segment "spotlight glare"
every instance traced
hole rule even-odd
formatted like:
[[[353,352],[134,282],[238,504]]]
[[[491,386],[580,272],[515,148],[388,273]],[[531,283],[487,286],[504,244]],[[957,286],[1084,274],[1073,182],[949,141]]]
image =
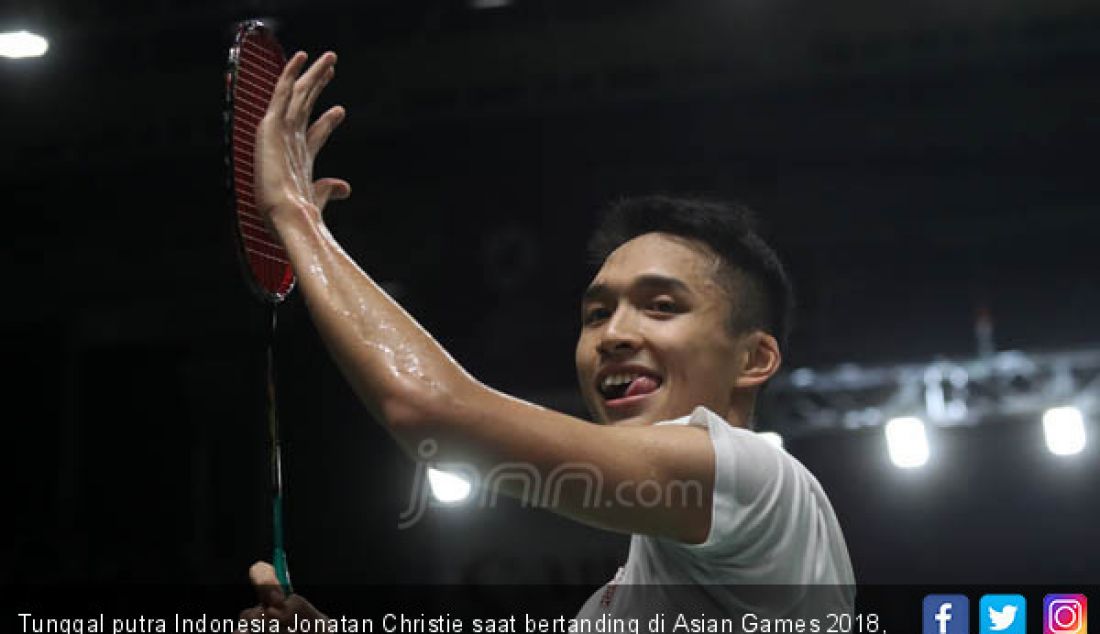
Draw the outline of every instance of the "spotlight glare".
[[[39,57],[45,54],[49,47],[48,41],[43,37],[24,30],[15,32],[0,33],[0,56],[15,59],[34,57]]]
[[[460,476],[433,468],[428,468],[428,478],[432,494],[439,501],[445,503],[456,503],[461,502],[469,496],[471,489],[471,484]]]
[[[889,455],[895,466],[905,469],[923,466],[927,461],[930,453],[923,421],[914,417],[893,418],[887,422],[885,429]]]
[[[1056,407],[1048,410],[1044,413],[1042,421],[1047,448],[1053,454],[1062,456],[1077,454],[1084,449],[1086,442],[1086,432],[1081,411],[1074,407]]]

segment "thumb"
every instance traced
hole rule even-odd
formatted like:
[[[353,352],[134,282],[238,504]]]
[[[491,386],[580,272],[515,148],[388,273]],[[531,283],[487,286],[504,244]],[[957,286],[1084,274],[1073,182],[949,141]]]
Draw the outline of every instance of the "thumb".
[[[347,181],[335,178],[324,178],[318,180],[313,184],[315,203],[319,209],[323,211],[329,200],[344,200],[350,197],[351,193],[351,186]]]
[[[286,598],[283,592],[274,568],[267,562],[258,561],[249,568],[249,578],[256,591],[260,605],[264,607],[282,607]]]

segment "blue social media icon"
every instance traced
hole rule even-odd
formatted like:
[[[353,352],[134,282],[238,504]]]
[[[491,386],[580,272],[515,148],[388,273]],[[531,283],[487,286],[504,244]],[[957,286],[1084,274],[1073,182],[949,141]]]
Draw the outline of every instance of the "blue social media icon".
[[[980,634],[1026,634],[1026,599],[1020,595],[1007,595],[993,594],[981,596],[979,607],[979,614]]]
[[[963,595],[926,595],[923,601],[922,618],[923,625],[922,634],[969,634],[969,599]]]

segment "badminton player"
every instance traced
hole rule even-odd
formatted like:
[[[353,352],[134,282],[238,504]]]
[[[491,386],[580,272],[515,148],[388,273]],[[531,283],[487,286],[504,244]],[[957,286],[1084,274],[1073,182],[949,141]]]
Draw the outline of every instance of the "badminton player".
[[[335,74],[336,54],[327,52],[306,69],[306,54],[299,52],[288,61],[257,134],[256,169],[258,206],[289,255],[311,315],[337,364],[375,420],[413,457],[421,441],[433,440],[438,461],[472,464],[484,474],[503,462],[529,465],[546,481],[563,465],[586,465],[600,475],[599,505],[591,503],[591,483],[564,479],[550,510],[585,524],[632,535],[628,558],[610,585],[703,584],[718,608],[747,607],[779,615],[850,610],[854,580],[842,532],[824,491],[801,464],[751,431],[756,394],[778,370],[791,299],[789,283],[776,254],[753,232],[745,210],[722,204],[657,196],[624,200],[612,206],[591,244],[602,264],[580,301],[580,332],[574,353],[580,390],[596,424],[510,397],[477,381],[344,252],[324,224],[322,211],[330,200],[348,198],[352,190],[346,181],[313,176],[314,159],[345,114],[337,105],[311,122],[311,112],[320,92]],[[300,596],[284,597],[270,565],[260,562],[249,571],[261,601],[241,617],[314,618],[319,613]],[[788,592],[746,600],[736,589],[747,585],[834,586],[840,590],[823,594]],[[582,608],[581,615],[631,610],[607,591],[600,591]],[[690,491],[693,483],[701,493],[644,504],[658,492]],[[675,600],[656,594],[647,608],[676,610]]]

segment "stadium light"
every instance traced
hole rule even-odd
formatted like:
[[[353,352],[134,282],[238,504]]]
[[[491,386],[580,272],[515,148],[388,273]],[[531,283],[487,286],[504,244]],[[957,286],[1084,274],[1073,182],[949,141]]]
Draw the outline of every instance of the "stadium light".
[[[39,57],[45,54],[49,47],[48,41],[43,37],[25,30],[20,31],[0,33],[0,56],[15,59],[34,57]]]
[[[1074,407],[1058,407],[1049,409],[1044,413],[1042,421],[1047,447],[1051,453],[1062,456],[1077,454],[1084,449],[1086,442],[1086,432],[1081,411]]]
[[[445,503],[458,503],[464,501],[470,494],[472,488],[470,483],[460,476],[433,468],[428,468],[428,478],[432,494],[439,501]]]
[[[929,449],[924,422],[918,418],[912,417],[902,417],[892,419],[886,423],[885,431],[889,455],[895,466],[905,469],[923,466],[929,458]]]

